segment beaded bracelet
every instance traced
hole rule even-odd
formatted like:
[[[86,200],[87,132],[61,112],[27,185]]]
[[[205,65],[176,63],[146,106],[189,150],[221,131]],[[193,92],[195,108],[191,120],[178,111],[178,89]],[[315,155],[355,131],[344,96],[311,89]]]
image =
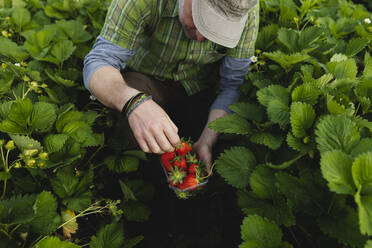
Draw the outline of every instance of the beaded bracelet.
[[[150,99],[152,99],[152,95],[148,96],[145,94],[144,94],[135,101],[134,102],[129,108],[126,114],[126,118],[128,118],[132,111],[142,103]]]

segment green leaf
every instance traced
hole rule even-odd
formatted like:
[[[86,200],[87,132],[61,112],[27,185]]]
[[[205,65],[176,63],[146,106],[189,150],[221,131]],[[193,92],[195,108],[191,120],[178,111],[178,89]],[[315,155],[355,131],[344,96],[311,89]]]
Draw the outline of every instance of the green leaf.
[[[14,135],[10,135],[11,139],[15,142],[16,146],[21,150],[28,149],[38,149],[39,151],[42,150],[43,147],[41,145],[38,141],[28,137],[29,136]]]
[[[274,135],[270,133],[266,132],[255,132],[250,138],[250,140],[252,143],[261,144],[266,146],[273,150],[274,150],[278,149],[281,145],[283,141],[283,137],[278,135]]]
[[[298,44],[300,51],[304,49],[308,48],[311,46],[322,37],[322,34],[326,31],[322,28],[320,28],[316,26],[312,26],[301,30],[301,32],[299,34]]]
[[[76,197],[69,197],[62,200],[63,204],[67,206],[68,209],[78,212],[80,212],[88,208],[91,204],[93,198],[93,194],[90,192],[86,192]]]
[[[340,114],[344,114],[352,117],[355,111],[354,109],[346,109],[344,105],[340,104],[334,100],[334,96],[330,95],[327,95],[326,101],[328,112],[331,114],[337,115]]]
[[[261,28],[258,34],[256,42],[256,47],[257,49],[266,50],[267,46],[268,47],[276,40],[278,31],[278,25],[276,24],[271,24]]]
[[[361,38],[357,37],[359,38],[353,38],[348,42],[345,53],[347,56],[352,57],[356,55],[361,51],[368,45],[369,41],[369,40],[365,38]]]
[[[355,188],[351,173],[351,167],[353,162],[352,158],[343,152],[338,150],[332,150],[334,151],[329,151],[322,154],[320,163],[321,165],[321,171],[324,178],[328,181],[328,185],[331,191],[341,194],[346,194],[355,195]]]
[[[35,216],[31,223],[31,227],[34,232],[46,235],[53,233],[58,227],[61,223],[61,218],[56,211],[57,211],[57,201],[51,193],[47,191],[43,191],[43,192],[39,194],[33,207],[35,214]]]
[[[320,152],[324,152],[334,150],[341,150],[349,154],[354,147],[359,143],[360,138],[356,123],[349,118],[345,116],[341,115],[327,115],[323,116],[316,126],[315,132],[317,145]]]
[[[153,199],[155,189],[154,189],[153,185],[150,184],[143,181],[139,179],[132,179],[130,180],[120,181],[121,186],[125,187],[121,187],[124,195],[124,199],[127,200],[131,200],[131,199],[129,199],[134,197],[136,199],[132,199],[133,200],[145,201],[149,201]],[[126,196],[124,191],[129,190],[132,192],[130,193],[128,191],[129,195]]]
[[[83,113],[78,111],[70,111],[64,113],[59,116],[57,121],[56,124],[56,128],[59,133],[63,132],[62,131],[62,130],[67,123],[75,121],[82,121],[84,117]]]
[[[137,199],[134,194],[132,190],[121,180],[119,180],[121,189],[123,193],[124,197],[124,201],[132,200],[136,201]]]
[[[287,47],[288,51],[291,53],[300,52],[300,47],[299,49],[298,42],[299,36],[297,31],[292,29],[281,28],[278,32],[278,39],[283,45]]]
[[[315,112],[311,105],[306,103],[298,102],[293,102],[291,106],[290,117],[291,124],[292,128],[292,133],[293,133],[295,137],[300,138],[307,136],[306,131],[308,129],[312,126],[315,118]]]
[[[337,79],[349,78],[352,79],[356,78],[356,77],[358,70],[356,63],[354,59],[347,59],[349,60],[342,61],[337,63],[336,68],[335,66],[334,74]]]
[[[53,46],[51,50],[51,54],[58,60],[58,63],[61,63],[68,59],[72,54],[75,50],[76,48],[71,41],[67,40],[63,40],[59,41]]]
[[[372,248],[372,240],[368,240],[365,246],[363,247],[366,248]]]
[[[236,102],[238,103],[231,104],[229,107],[231,110],[240,116],[248,120],[261,122],[263,118],[264,110],[261,106],[254,104],[253,104],[246,102]]]
[[[252,172],[250,179],[250,186],[255,194],[260,198],[263,199],[271,199],[275,195],[277,191],[275,187],[275,182],[276,182],[275,178],[274,171],[266,166],[260,165]]]
[[[354,182],[357,187],[359,191],[361,191],[365,194],[370,194],[372,197],[372,152],[367,152],[369,153],[364,153],[357,157],[354,161],[352,165],[352,175]]]
[[[319,226],[323,233],[324,233],[330,237],[335,238],[341,243],[348,247],[362,247],[366,241],[367,237],[361,235],[358,226],[358,217],[357,213],[354,209],[345,206],[345,210],[341,211],[336,215],[332,215],[328,214],[326,215],[322,215],[317,221]]]
[[[0,200],[0,223],[5,224],[22,224],[30,222],[34,216],[33,205],[35,201],[36,195],[16,195],[8,199],[4,200]]]
[[[49,69],[46,69],[45,72],[49,78],[53,80],[55,82],[60,85],[68,88],[73,87],[77,85],[74,81],[66,79],[63,78],[55,74],[56,73]]]
[[[27,130],[23,127],[14,122],[7,119],[1,122],[0,123],[0,131],[3,132],[10,134],[27,134]]]
[[[233,147],[228,150],[225,150],[224,153],[220,154],[216,161],[216,168],[219,174],[230,184],[235,187],[239,188],[243,188],[247,186],[249,182],[249,178],[253,169],[256,165],[256,161],[255,157],[252,152],[248,149],[243,147]]]
[[[134,202],[130,201],[130,202],[125,203],[122,210],[125,217],[128,221],[144,222],[148,220],[151,214],[151,209],[146,205],[140,202]]]
[[[64,146],[69,137],[68,135],[64,134],[50,134],[48,135],[47,135],[44,141],[45,146],[48,152],[50,153],[60,151]]]
[[[280,245],[282,238],[282,232],[280,228],[274,223],[270,221],[257,215],[251,215],[244,218],[241,227],[241,235],[242,239],[246,242],[257,242],[260,246],[258,247],[272,248],[276,248]]]
[[[284,225],[287,227],[295,225],[296,221],[291,209],[286,202],[284,197],[275,197],[273,201],[269,201],[260,199],[256,196],[255,196],[253,192],[246,192],[238,190],[237,194],[239,207],[242,209],[243,213],[247,215],[251,215],[256,214],[269,219],[280,225]]]
[[[145,161],[148,160],[147,157],[146,153],[145,153],[141,150],[128,150],[124,151],[123,155],[131,156]]]
[[[9,179],[13,176],[8,172],[2,171],[0,173],[0,181],[4,181]]]
[[[14,73],[10,72],[5,72],[0,75],[2,75],[0,79],[0,94],[3,95],[9,92],[12,86],[13,82],[15,78],[15,77]],[[1,54],[1,50],[0,52]]]
[[[137,236],[128,240],[126,240],[124,245],[123,248],[131,248],[135,246],[139,243],[144,239],[144,236],[140,235],[138,236]]]
[[[28,124],[29,123],[32,111],[32,103],[30,99],[26,98],[25,99],[17,100],[12,103],[7,120],[4,121],[0,123],[0,131],[11,133],[27,134]]]
[[[271,101],[270,102],[267,109],[267,114],[270,121],[274,123],[278,123],[279,125],[284,126],[290,123],[290,113],[288,105],[279,100],[276,99]]]
[[[271,85],[269,86],[259,90],[257,93],[257,98],[258,100],[263,106],[268,107],[270,102],[274,100],[278,100],[284,104],[284,105],[288,105],[289,103],[289,94],[287,89],[280,85]]]
[[[31,20],[31,16],[30,12],[27,9],[23,8],[16,8],[13,13],[12,15],[12,19],[16,25],[20,28],[21,28],[28,24]]]
[[[334,78],[333,74],[329,73],[328,73],[326,74],[325,74],[316,80],[316,86],[317,84],[318,88],[322,88],[321,89],[328,85],[333,79]]]
[[[0,116],[2,119],[6,119],[8,115],[11,108],[12,102],[10,101],[4,101],[6,102],[1,102],[0,105]]]
[[[277,181],[276,185],[280,192],[284,194],[293,205],[293,209],[297,211],[304,210],[308,208],[309,206],[313,207],[312,201],[312,197],[310,193],[304,183],[300,178],[296,177],[284,172],[279,172],[275,174]]]
[[[6,38],[2,37],[0,37],[0,54],[11,58],[16,61],[22,61],[26,60],[29,56],[28,54],[23,47],[16,45],[18,44]]]
[[[31,117],[30,120],[30,125],[32,128],[37,130],[41,132],[44,132],[51,128],[55,121],[57,116],[56,115],[56,105],[44,102],[38,102],[34,104]]]
[[[320,92],[319,91],[315,85],[311,83],[305,83],[295,88],[292,93],[292,101],[294,102],[299,101],[297,102],[302,102],[307,103],[311,105],[315,105],[317,102],[318,97]]]
[[[372,138],[362,138],[359,143],[355,146],[351,152],[351,156],[356,157],[363,153],[368,153],[366,152],[372,151]]]
[[[358,206],[359,224],[360,228],[360,232],[363,234],[372,235],[372,198],[371,194],[363,196],[358,192],[355,196],[355,202],[356,202]]]
[[[288,55],[280,51],[276,51],[274,52],[264,52],[263,55],[272,60],[278,63],[283,68],[287,71],[294,65],[302,62],[310,58],[310,56],[306,54],[299,53],[295,53],[290,55]]]
[[[115,168],[114,169],[117,173],[128,172],[126,173],[130,172],[137,171],[137,170],[139,166],[139,159],[135,157],[129,156],[122,156],[117,159]]]
[[[301,152],[306,152],[312,149],[311,145],[307,145],[303,143],[300,139],[294,137],[292,133],[290,131],[287,135],[286,139],[288,146],[292,148],[294,150]]]
[[[367,52],[365,54],[364,61],[364,65],[363,76],[365,79],[370,78],[372,78],[372,59],[371,55]]]
[[[234,114],[229,114],[219,118],[209,124],[209,128],[210,128],[220,133],[243,134],[249,134],[251,130],[251,126],[249,122],[245,119],[241,117],[237,114],[233,113]]]
[[[77,177],[75,177],[71,169],[67,168],[66,169],[62,169],[58,171],[57,176],[52,179],[51,180],[51,184],[54,191],[60,198],[64,198],[73,195],[77,186],[79,181]]]
[[[35,248],[50,248],[54,247],[63,248],[79,248],[82,246],[79,246],[70,242],[65,241],[61,241],[56,237],[48,237],[44,239],[43,239],[35,245]]]
[[[63,20],[57,23],[57,25],[61,27],[66,35],[74,42],[72,43],[81,43],[89,41],[92,37],[93,36],[86,31],[85,31],[82,23],[78,22],[80,21],[73,20],[65,21],[67,20]]]

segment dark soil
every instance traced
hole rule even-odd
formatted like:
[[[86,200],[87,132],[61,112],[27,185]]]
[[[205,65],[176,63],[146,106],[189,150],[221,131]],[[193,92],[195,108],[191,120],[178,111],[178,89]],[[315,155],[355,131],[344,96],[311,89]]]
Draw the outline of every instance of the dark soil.
[[[236,197],[235,190],[226,185],[216,174],[211,177],[206,187],[198,195],[186,200],[178,199],[174,193],[168,186],[162,170],[158,162],[147,165],[146,173],[143,174],[145,181],[150,182],[155,186],[155,192],[154,199],[149,205],[153,211],[150,220],[138,227],[145,238],[137,247],[146,248],[150,247],[173,248],[206,248],[210,247],[217,248],[222,248],[236,247],[241,243],[240,234],[240,226],[242,218],[241,212],[236,203]]]

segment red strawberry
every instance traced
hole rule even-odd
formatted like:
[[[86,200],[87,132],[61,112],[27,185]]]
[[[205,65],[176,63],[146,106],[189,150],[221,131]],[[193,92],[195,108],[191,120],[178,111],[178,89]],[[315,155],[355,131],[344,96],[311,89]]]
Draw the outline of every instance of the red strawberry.
[[[192,163],[194,164],[190,164],[188,170],[189,173],[192,174],[196,174],[198,168],[198,164]]]
[[[171,169],[172,164],[172,160],[173,160],[175,156],[175,152],[166,152],[161,155],[161,161],[166,170],[166,171],[170,171]]]
[[[176,156],[173,163],[173,166],[177,167],[183,170],[187,170],[187,164],[185,159],[179,156]]]
[[[182,189],[188,188],[191,187],[193,187],[189,189],[191,190],[195,189],[195,188],[198,184],[199,183],[196,177],[195,176],[195,175],[190,174],[184,178],[182,184],[179,185],[179,188]]]
[[[170,181],[171,185],[176,186],[182,183],[184,178],[186,177],[186,172],[181,169],[177,167],[172,167],[172,168],[169,174],[169,183]]]
[[[186,156],[186,154],[190,152],[192,150],[192,146],[189,142],[185,141],[182,141],[182,139],[180,144],[176,149],[177,154],[181,156]]]

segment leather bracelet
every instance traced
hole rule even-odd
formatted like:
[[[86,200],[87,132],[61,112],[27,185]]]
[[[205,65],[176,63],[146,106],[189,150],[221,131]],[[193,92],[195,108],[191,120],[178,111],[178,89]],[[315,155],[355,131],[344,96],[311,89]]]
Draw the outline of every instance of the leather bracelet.
[[[148,96],[145,94],[143,95],[131,105],[126,114],[126,118],[130,117],[129,116],[136,107],[137,107],[142,103],[153,98],[152,97],[151,95]]]
[[[126,114],[131,104],[136,98],[141,96],[145,94],[146,93],[140,92],[138,93],[133,96],[128,100],[127,101],[123,107],[121,111],[122,114],[123,112],[126,116]]]

